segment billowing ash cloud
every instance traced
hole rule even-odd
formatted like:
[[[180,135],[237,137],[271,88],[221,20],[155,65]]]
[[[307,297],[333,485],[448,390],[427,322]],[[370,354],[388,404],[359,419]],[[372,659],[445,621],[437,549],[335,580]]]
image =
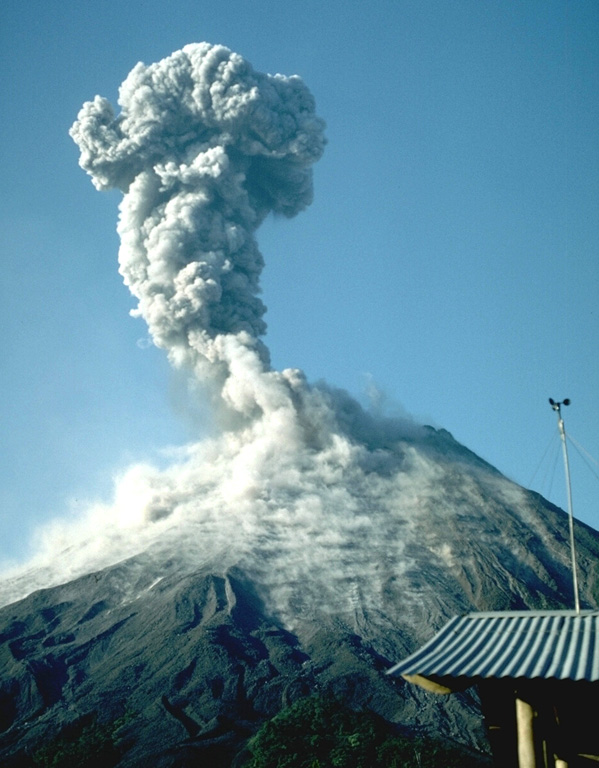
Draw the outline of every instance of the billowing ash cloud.
[[[129,289],[139,299],[136,313],[146,320],[155,343],[166,350],[175,366],[189,366],[201,379],[209,379],[222,389],[223,400],[234,410],[248,416],[283,405],[288,399],[283,377],[269,370],[268,351],[259,338],[265,332],[264,305],[258,297],[263,261],[253,233],[270,211],[292,217],[312,202],[312,166],[324,149],[323,122],[315,114],[314,100],[300,78],[256,73],[248,62],[225,47],[203,44],[189,45],[154,65],[136,65],[119,90],[120,113],[116,116],[108,100],[98,96],[84,105],[70,134],[81,149],[80,165],[90,174],[97,189],[119,188],[124,193],[118,230],[121,238],[120,270]]]
[[[304,615],[330,614],[364,632],[378,621],[405,622],[420,614],[426,623],[442,612],[472,607],[480,588],[472,583],[479,561],[492,575],[498,595],[530,594],[527,584],[513,575],[514,563],[531,563],[531,550],[521,530],[549,542],[552,527],[535,512],[537,502],[440,431],[368,414],[350,396],[324,386],[310,387],[299,370],[272,371],[263,341],[265,308],[258,296],[262,261],[254,231],[270,211],[291,217],[312,201],[311,165],[323,153],[323,122],[315,115],[313,99],[300,78],[257,74],[246,61],[222,46],[191,45],[152,66],[136,65],[120,89],[118,117],[103,97],[85,104],[70,132],[81,149],[81,163],[99,189],[117,187],[123,191],[120,220],[120,270],[157,345],[165,349],[174,366],[186,367],[213,389],[214,399],[235,416],[224,433],[183,448],[167,470],[135,465],[121,475],[111,503],[93,505],[75,521],[57,520],[41,533],[38,557],[0,583],[0,603],[141,553],[155,565],[158,579],[167,568],[243,569],[290,627]],[[438,603],[437,591],[457,596],[451,607]],[[551,555],[568,564],[566,547]]]

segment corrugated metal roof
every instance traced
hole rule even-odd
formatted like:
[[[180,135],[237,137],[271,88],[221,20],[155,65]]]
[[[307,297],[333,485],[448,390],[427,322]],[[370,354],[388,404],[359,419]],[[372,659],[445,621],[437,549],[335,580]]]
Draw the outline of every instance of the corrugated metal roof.
[[[433,638],[420,649],[388,671],[393,676],[405,675],[438,678],[540,678],[549,679],[599,681],[599,610],[576,613],[569,611],[526,612],[498,612],[476,613],[455,617]]]

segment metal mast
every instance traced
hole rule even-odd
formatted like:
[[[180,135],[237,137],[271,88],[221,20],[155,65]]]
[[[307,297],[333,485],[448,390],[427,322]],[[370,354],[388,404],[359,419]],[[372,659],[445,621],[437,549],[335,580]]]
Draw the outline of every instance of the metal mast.
[[[569,465],[565,427],[563,419],[561,415],[561,405],[568,406],[571,402],[567,398],[560,402],[556,402],[550,397],[549,402],[553,410],[556,412],[558,420],[558,427],[562,444],[565,471],[567,491],[569,522],[570,541],[573,581],[573,585],[575,606],[576,613],[580,613],[576,557],[574,534],[574,524],[571,489]]]

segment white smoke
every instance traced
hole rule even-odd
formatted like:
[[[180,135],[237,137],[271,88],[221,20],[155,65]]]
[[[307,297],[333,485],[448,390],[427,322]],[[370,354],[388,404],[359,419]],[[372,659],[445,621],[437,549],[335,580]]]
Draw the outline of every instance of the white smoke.
[[[38,587],[49,586],[150,550],[163,562],[177,560],[183,568],[208,567],[223,571],[238,565],[251,575],[289,625],[303,612],[326,611],[358,626],[369,616],[397,613],[401,605],[428,611],[437,585],[417,574],[425,562],[439,578],[448,578],[463,554],[456,550],[456,541],[477,541],[476,517],[484,504],[497,516],[528,503],[521,492],[445,436],[408,422],[370,416],[348,395],[322,386],[310,387],[299,370],[272,371],[263,337],[265,308],[258,297],[263,261],[255,240],[255,231],[270,211],[292,217],[312,201],[311,166],[324,151],[323,122],[316,116],[312,97],[300,78],[257,74],[245,60],[222,46],[190,45],[154,65],[137,64],[120,88],[118,116],[101,96],[85,104],[70,132],[82,152],[80,162],[98,189],[119,188],[124,195],[120,208],[120,271],[156,344],[165,349],[173,365],[189,370],[212,390],[215,403],[233,417],[223,434],[186,447],[166,471],[135,465],[118,478],[112,503],[92,505],[78,521],[57,520],[43,531],[35,561],[0,582],[0,602],[11,601]],[[499,530],[493,548],[514,548]],[[471,521],[456,535],[457,510]]]
[[[80,162],[98,189],[119,188],[124,192],[118,228],[121,240],[119,262],[124,281],[138,301],[136,313],[145,319],[155,343],[166,350],[173,365],[189,367],[200,379],[209,379],[220,388],[224,404],[247,417],[290,405],[286,377],[269,370],[267,349],[260,340],[266,329],[263,318],[265,307],[258,297],[263,261],[253,233],[270,212],[293,216],[312,202],[312,166],[324,149],[323,123],[315,114],[313,97],[299,78],[256,74],[249,63],[223,46],[190,45],[152,66],[136,65],[118,92],[121,112],[117,117],[108,101],[98,96],[84,105],[70,133],[82,151]]]

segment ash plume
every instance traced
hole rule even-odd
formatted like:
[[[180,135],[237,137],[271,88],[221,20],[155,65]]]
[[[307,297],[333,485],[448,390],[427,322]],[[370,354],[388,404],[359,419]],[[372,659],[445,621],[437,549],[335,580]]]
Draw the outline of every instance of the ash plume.
[[[153,65],[136,65],[120,88],[118,117],[107,100],[98,96],[84,105],[70,133],[82,152],[80,162],[98,189],[118,188],[124,193],[118,228],[121,240],[119,258],[121,275],[139,304],[134,313],[143,317],[157,346],[165,348],[173,365],[191,368],[200,379],[208,379],[220,389],[225,404],[247,417],[288,404],[288,393],[283,377],[269,369],[269,353],[260,339],[266,329],[258,279],[264,264],[253,233],[270,212],[292,217],[312,202],[312,166],[324,149],[323,122],[315,114],[314,100],[300,78],[256,73],[245,59],[224,47],[205,44],[190,45]]]
[[[123,193],[118,227],[120,271],[155,342],[175,366],[189,370],[212,391],[215,405],[232,416],[228,430],[184,447],[166,471],[143,465],[129,467],[117,481],[112,502],[93,505],[74,522],[57,519],[42,532],[37,558],[0,582],[0,604],[143,553],[154,565],[157,578],[174,563],[185,571],[204,567],[216,573],[240,567],[253,581],[271,608],[291,627],[304,616],[328,614],[368,634],[379,622],[416,621],[477,606],[476,563],[483,560],[495,583],[500,608],[514,598],[530,601],[529,564],[532,550],[522,530],[553,548],[536,572],[557,558],[567,571],[568,550],[552,544],[552,523],[536,514],[538,501],[454,441],[448,433],[367,413],[349,395],[324,385],[310,386],[300,370],[273,371],[263,338],[266,328],[259,282],[263,262],[254,234],[269,212],[293,217],[312,201],[312,164],[323,154],[323,121],[316,116],[313,98],[300,78],[256,73],[246,60],[222,46],[190,45],[149,67],[138,63],[120,88],[118,115],[101,96],[84,105],[70,133],[82,152],[80,162],[98,189],[119,188]],[[539,604],[559,604],[558,578],[548,572],[538,579]],[[437,595],[441,584],[454,604],[442,605]]]

